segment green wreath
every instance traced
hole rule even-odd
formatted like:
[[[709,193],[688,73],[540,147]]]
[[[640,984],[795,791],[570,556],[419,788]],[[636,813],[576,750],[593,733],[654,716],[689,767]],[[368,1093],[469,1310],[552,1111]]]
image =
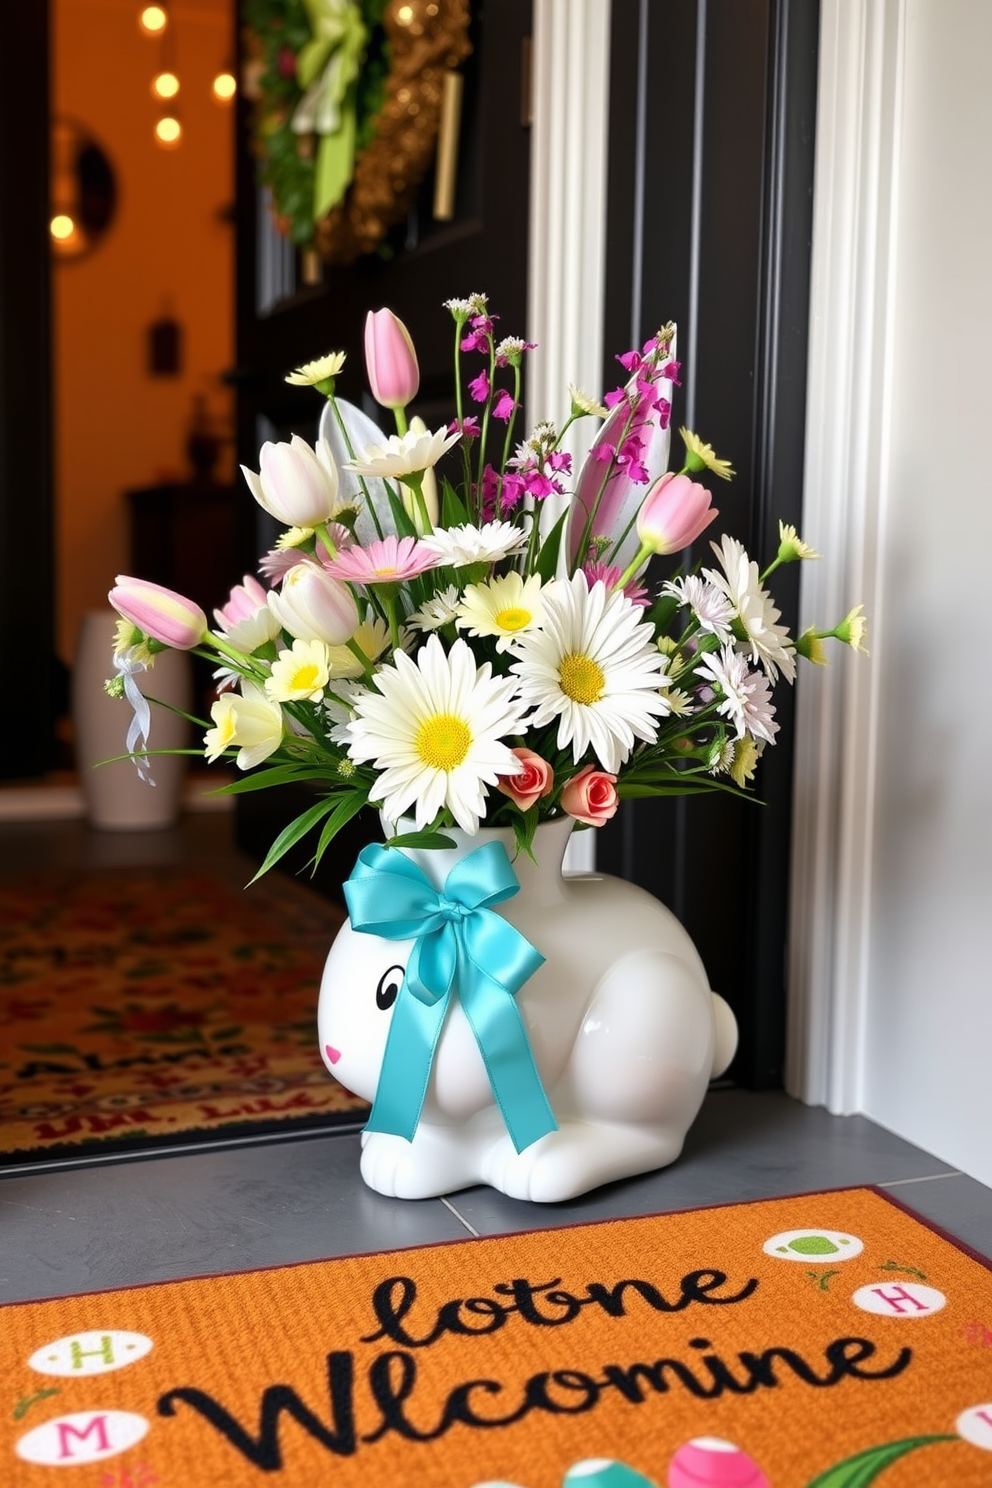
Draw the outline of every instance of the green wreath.
[[[253,143],[261,180],[271,190],[274,216],[278,229],[301,249],[313,246],[316,223],[343,199],[353,175],[354,161],[372,143],[390,69],[390,44],[381,20],[388,0],[243,0],[246,26],[246,91],[254,102]]]

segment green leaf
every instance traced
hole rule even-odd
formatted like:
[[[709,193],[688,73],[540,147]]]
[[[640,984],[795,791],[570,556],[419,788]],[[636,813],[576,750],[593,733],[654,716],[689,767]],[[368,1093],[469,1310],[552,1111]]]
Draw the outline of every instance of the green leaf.
[[[396,524],[397,533],[400,537],[404,536],[417,537],[417,530],[415,524],[408,514],[402,502],[391,488],[387,488],[390,507]]]
[[[565,526],[569,516],[569,510],[565,510],[541,545],[535,566],[535,571],[544,582],[548,582],[556,576],[560,546]]]
[[[308,765],[286,764],[255,772],[219,787],[212,794],[239,794],[258,790],[272,786],[306,780],[322,780],[331,785],[332,781],[329,767],[325,766],[313,767]]]
[[[441,527],[446,528],[465,525],[470,521],[467,510],[459,494],[446,477],[442,481],[441,516]]]
[[[302,837],[321,820],[335,809],[335,796],[329,796],[313,806],[292,821],[277,837],[270,848],[260,868],[249,881],[249,885],[263,876]]]
[[[434,849],[453,848],[457,845],[453,839],[439,832],[426,830],[399,834],[388,838],[383,845],[388,848],[395,848],[404,847],[411,848]]]
[[[866,1488],[894,1461],[916,1448],[940,1442],[951,1442],[961,1440],[955,1433],[912,1437],[870,1448],[843,1461],[819,1475],[808,1484],[806,1488]]]
[[[672,621],[679,608],[679,602],[673,595],[663,594],[657,598],[646,614],[645,618],[655,629],[656,634],[667,634]]]
[[[327,847],[340,830],[363,809],[367,802],[366,793],[359,791],[353,791],[341,799],[323,828],[312,861],[313,870],[317,867]]]

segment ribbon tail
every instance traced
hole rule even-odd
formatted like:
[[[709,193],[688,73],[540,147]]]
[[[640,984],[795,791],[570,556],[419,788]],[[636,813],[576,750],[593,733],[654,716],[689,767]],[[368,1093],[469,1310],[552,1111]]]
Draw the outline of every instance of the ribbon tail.
[[[149,763],[146,752],[150,733],[151,720],[150,705],[138,686],[134,676],[134,666],[119,655],[117,659],[126,697],[132,708],[133,713],[126,739],[126,751],[131,754],[140,779],[153,786]]]
[[[412,1141],[418,1125],[429,1082],[434,1056],[443,1026],[448,1005],[448,995],[443,996],[432,1002],[422,1000],[412,989],[419,986],[420,941],[413,948],[391,1021],[375,1096],[366,1130],[392,1134]]]
[[[356,132],[357,125],[353,93],[349,93],[341,105],[339,126],[334,133],[320,134],[317,152],[314,181],[314,217],[318,220],[340,202],[348,188],[353,174]]]
[[[541,1081],[518,1005],[512,994],[473,962],[474,975],[461,979],[460,999],[482,1055],[495,1096],[515,1149],[520,1152],[550,1132],[559,1128]]]

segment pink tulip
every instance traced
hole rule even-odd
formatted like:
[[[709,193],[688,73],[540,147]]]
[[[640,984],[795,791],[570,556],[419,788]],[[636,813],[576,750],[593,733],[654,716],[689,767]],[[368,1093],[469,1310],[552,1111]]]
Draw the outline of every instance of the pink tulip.
[[[267,604],[284,629],[295,638],[306,641],[320,640],[331,646],[343,645],[352,638],[359,625],[358,610],[350,589],[343,583],[334,578],[321,565],[305,560],[298,563],[286,574],[280,592],[270,591]]]
[[[600,827],[617,813],[619,801],[615,787],[617,776],[596,769],[591,763],[566,783],[561,796],[561,805],[566,812],[577,820],[591,826]]]
[[[175,650],[189,650],[201,643],[208,631],[206,616],[200,607],[175,591],[153,583],[119,574],[107,598],[114,609],[148,636]]]
[[[417,394],[420,379],[418,361],[411,337],[405,325],[388,308],[368,313],[365,328],[365,350],[367,375],[374,398],[383,407],[394,409],[405,408]]]
[[[510,750],[522,766],[521,772],[511,775],[497,776],[497,788],[511,799],[524,812],[536,802],[549,794],[553,788],[554,778],[551,765],[535,752],[524,747],[518,747]]]
[[[241,585],[236,585],[232,588],[228,602],[222,607],[214,610],[214,616],[219,626],[226,630],[242,621],[251,619],[260,608],[265,608],[267,603],[267,592],[259,582],[251,575],[245,575]]]
[[[654,485],[637,515],[636,528],[642,547],[656,554],[667,554],[680,551],[690,545],[717,516],[718,512],[712,505],[710,492],[686,475],[668,472]]]

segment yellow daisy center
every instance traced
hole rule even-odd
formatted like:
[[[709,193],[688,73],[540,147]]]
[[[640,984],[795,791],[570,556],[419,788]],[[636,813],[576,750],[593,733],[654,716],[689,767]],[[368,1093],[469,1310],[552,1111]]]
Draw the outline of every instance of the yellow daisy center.
[[[318,667],[312,663],[300,667],[294,672],[289,680],[289,691],[312,692],[317,685],[318,675]]]
[[[605,683],[604,673],[594,659],[581,653],[572,653],[563,657],[559,670],[559,678],[562,692],[572,700],[582,704],[593,704],[602,696]]]
[[[432,768],[447,771],[454,769],[464,762],[472,742],[472,737],[469,727],[460,717],[450,714],[436,714],[424,721],[417,730],[415,745],[417,752],[424,763]]]
[[[521,607],[509,607],[501,610],[494,615],[494,622],[501,630],[515,632],[524,628],[532,621],[533,613]]]

